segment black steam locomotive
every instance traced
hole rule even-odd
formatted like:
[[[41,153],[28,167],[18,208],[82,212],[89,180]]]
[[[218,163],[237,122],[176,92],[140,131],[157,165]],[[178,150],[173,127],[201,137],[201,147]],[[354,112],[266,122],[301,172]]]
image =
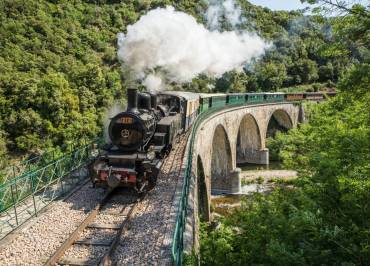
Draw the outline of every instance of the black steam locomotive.
[[[177,136],[188,129],[196,118],[199,105],[199,95],[187,92],[165,92],[157,94],[140,93],[135,89],[128,89],[128,106],[126,111],[118,114],[112,118],[108,129],[109,137],[111,141],[101,152],[98,158],[93,165],[91,176],[93,185],[114,187],[121,186],[132,187],[141,192],[154,186],[162,163],[162,159],[170,150]]]

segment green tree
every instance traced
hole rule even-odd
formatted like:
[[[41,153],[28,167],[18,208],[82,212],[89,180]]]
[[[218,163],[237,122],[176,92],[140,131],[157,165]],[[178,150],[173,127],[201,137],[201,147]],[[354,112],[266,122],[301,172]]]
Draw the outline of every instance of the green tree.
[[[318,78],[318,71],[316,62],[312,60],[308,59],[302,59],[304,58],[300,59],[299,59],[293,63],[293,64],[289,69],[289,74],[293,76],[295,78],[295,82],[298,84],[304,83],[310,83],[316,81]]]
[[[258,83],[262,90],[266,91],[275,91],[280,88],[282,87],[282,85],[287,77],[287,74],[286,69],[284,64],[278,63],[274,63],[270,62],[262,65],[259,65],[258,74]]]
[[[323,81],[332,80],[334,79],[334,68],[333,66],[330,62],[326,65],[320,66],[318,70],[319,80],[319,81]]]

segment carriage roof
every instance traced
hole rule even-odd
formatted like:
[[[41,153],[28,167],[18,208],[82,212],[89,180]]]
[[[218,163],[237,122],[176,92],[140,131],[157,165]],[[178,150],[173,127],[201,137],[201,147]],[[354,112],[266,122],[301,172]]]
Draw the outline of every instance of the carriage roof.
[[[199,99],[199,94],[191,92],[183,91],[164,91],[157,94],[160,95],[170,95],[174,96],[181,97],[187,100],[192,100]]]
[[[219,96],[226,96],[226,94],[220,93],[199,93],[199,96],[202,98],[216,97]]]

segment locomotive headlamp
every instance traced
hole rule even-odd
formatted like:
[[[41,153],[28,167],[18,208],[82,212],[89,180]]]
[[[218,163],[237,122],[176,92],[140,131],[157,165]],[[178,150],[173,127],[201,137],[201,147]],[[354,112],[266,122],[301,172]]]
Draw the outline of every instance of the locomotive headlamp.
[[[146,156],[148,160],[154,160],[156,155],[154,150],[150,151],[148,151]]]

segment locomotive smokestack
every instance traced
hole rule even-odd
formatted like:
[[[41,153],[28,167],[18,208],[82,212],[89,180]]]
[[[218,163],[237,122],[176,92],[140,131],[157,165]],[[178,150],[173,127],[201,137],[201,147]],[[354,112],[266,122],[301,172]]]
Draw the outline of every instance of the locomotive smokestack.
[[[152,93],[150,94],[151,98],[151,108],[156,109],[157,109],[157,95]]]
[[[127,88],[127,99],[128,103],[127,107],[127,111],[135,113],[139,110],[137,110],[138,102],[138,90],[133,88],[129,88],[128,90]]]

